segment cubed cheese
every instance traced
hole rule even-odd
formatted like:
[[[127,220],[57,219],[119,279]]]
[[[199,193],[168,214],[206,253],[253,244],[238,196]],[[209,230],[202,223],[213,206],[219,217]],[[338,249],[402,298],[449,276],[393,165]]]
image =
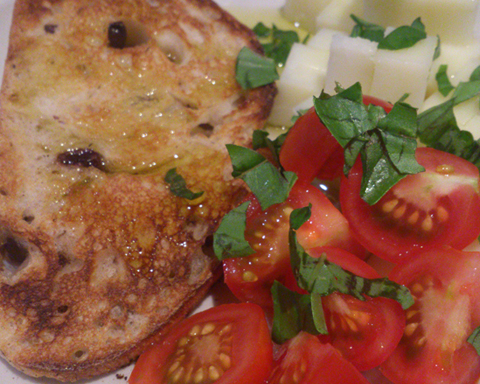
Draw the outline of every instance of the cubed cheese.
[[[316,19],[316,29],[324,28],[328,28],[340,30],[350,33],[355,24],[349,15],[353,14],[359,17],[363,17],[363,0],[336,0],[331,2],[324,9],[320,11]]]
[[[268,122],[274,125],[284,126],[290,125],[293,108],[299,103],[308,98],[319,95],[324,85],[326,71],[328,59],[328,51],[316,49],[298,43],[294,44],[278,81],[278,93]]]
[[[317,31],[317,33],[311,36],[307,41],[306,45],[313,48],[318,49],[329,51],[331,45],[332,39],[335,34],[341,34],[345,36],[348,35],[344,32],[329,28],[322,28]]]
[[[394,51],[382,49],[378,50],[374,58],[375,66],[370,94],[391,102],[395,102],[408,92],[409,96],[405,101],[417,108],[422,105],[426,94],[427,82],[437,42],[437,38],[429,35],[427,38],[418,42],[412,47]]]
[[[331,3],[335,3],[337,0],[334,1],[330,0],[286,0],[284,7],[282,9],[282,15],[288,20],[299,25],[311,33],[315,33],[317,28],[316,23],[317,15],[327,6]]]
[[[330,94],[334,93],[336,83],[339,83],[343,88],[347,88],[357,82],[361,82],[363,93],[369,94],[373,76],[374,66],[373,58],[377,50],[377,43],[358,37],[355,38],[339,34],[333,36],[330,50],[330,54],[325,82],[325,91]]]
[[[410,25],[415,18],[420,17],[425,25],[427,33],[432,36],[439,35],[442,41],[453,43],[463,43],[474,38],[474,31],[479,0],[364,0],[364,18],[371,22],[385,26],[389,25],[397,27],[403,25]]]

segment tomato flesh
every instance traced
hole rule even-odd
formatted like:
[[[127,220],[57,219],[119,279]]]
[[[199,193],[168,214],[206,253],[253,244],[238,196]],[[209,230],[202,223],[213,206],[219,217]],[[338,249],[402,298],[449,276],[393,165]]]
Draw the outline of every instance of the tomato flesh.
[[[320,120],[313,106],[303,115],[298,119],[290,130],[280,152],[280,162],[285,170],[295,172],[301,181],[311,182],[316,177],[320,179],[331,180],[341,176],[343,167],[343,149],[330,132]],[[369,96],[364,96],[363,101],[365,105],[373,104],[382,107],[387,113],[392,109],[392,105],[380,99]]]
[[[333,246],[342,248],[361,257],[365,257],[365,251],[351,235],[347,221],[322,192],[315,187],[298,181],[293,188],[288,199],[285,203],[275,205],[263,212],[257,203],[252,203],[253,207],[257,208],[256,212],[248,212],[247,225],[245,236],[256,253],[246,257],[227,259],[223,262],[225,282],[239,300],[256,303],[266,308],[272,308],[272,300],[270,290],[275,280],[285,283],[286,279],[291,279],[290,255],[288,242],[289,216],[292,210],[312,204],[312,215],[310,220],[297,231],[299,242],[307,249],[319,246]],[[256,200],[253,195],[248,198]]]
[[[272,346],[269,329],[263,311],[255,304],[242,303],[221,305],[199,313],[183,321],[159,343],[153,346],[140,356],[129,380],[130,384],[168,384],[172,383],[195,384],[229,384],[243,382],[255,384],[262,384],[270,373],[272,364]]]
[[[467,340],[474,329],[480,325],[480,281],[478,275],[480,268],[480,253],[458,251],[448,247],[439,247],[414,256],[407,264],[399,265],[392,270],[390,278],[398,283],[406,285],[411,291],[415,299],[415,304],[406,311],[407,322],[403,336],[397,348],[381,368],[383,373],[396,384],[430,383],[459,384],[475,383],[480,378],[480,357]]]
[[[299,384],[368,384],[368,382],[353,365],[343,358],[339,352],[329,344],[323,344],[315,337],[306,333],[301,333],[282,346],[276,357],[273,370],[267,383],[272,384],[294,383]]]
[[[342,211],[347,218],[358,241],[373,254],[394,263],[399,263],[413,253],[440,245],[448,245],[460,249],[471,243],[480,233],[480,202],[478,169],[467,161],[450,154],[430,148],[418,148],[416,152],[417,161],[426,168],[426,172],[407,176],[398,183],[377,203],[371,206],[361,199],[360,192],[362,173],[361,161],[357,161],[347,178],[342,179],[340,191],[340,200]]]
[[[363,371],[372,369],[384,362],[396,347],[403,334],[405,326],[405,314],[400,304],[393,300],[385,298],[367,298],[363,301],[346,294],[334,293],[322,299],[330,343],[342,353],[343,357],[352,363],[358,370]],[[363,261],[343,250],[327,247],[311,249],[309,254],[315,258],[326,254],[327,260],[358,276],[370,279],[375,279],[380,277],[376,271]]]

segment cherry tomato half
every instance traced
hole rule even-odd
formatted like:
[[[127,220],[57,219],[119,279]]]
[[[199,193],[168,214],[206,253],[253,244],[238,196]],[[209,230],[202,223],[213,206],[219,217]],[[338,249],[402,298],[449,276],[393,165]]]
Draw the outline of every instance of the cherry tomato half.
[[[409,175],[396,184],[379,202],[371,206],[360,198],[360,189],[362,174],[362,167],[359,159],[347,177],[342,179],[340,191],[340,201],[343,213],[348,220],[357,239],[364,247],[377,256],[394,263],[402,262],[409,254],[444,244],[461,250],[479,236],[480,230],[480,212],[479,171],[473,164],[456,156],[430,148],[417,148],[416,159],[427,171],[414,175]]]
[[[320,179],[330,180],[341,176],[343,165],[343,149],[330,132],[320,120],[316,113],[313,106],[309,111],[300,117],[289,131],[280,152],[280,162],[286,171],[292,171],[296,173],[301,181],[311,182],[316,176]],[[365,105],[373,104],[384,108],[387,113],[392,109],[392,105],[382,100],[369,96],[364,96],[363,101]]]
[[[263,384],[271,371],[273,355],[269,329],[262,309],[254,304],[243,303],[217,306],[192,316],[183,321],[159,343],[153,346],[140,356],[129,380],[129,384],[165,384],[169,383],[222,384],[244,383]]]
[[[405,314],[400,304],[393,300],[385,298],[367,298],[363,301],[346,294],[335,293],[322,298],[323,306],[328,332],[329,342],[341,352],[344,358],[351,362],[358,370],[363,371],[369,370],[378,366],[385,361],[396,347],[403,334],[405,326]],[[309,254],[313,257],[320,257],[324,254],[329,261],[358,276],[370,279],[375,279],[380,277],[372,267],[357,257],[343,250],[328,247],[310,249]]]
[[[480,357],[467,340],[474,329],[480,326],[480,252],[459,252],[449,247],[440,247],[416,255],[406,263],[395,267],[389,278],[408,287],[414,296],[415,304],[406,311],[407,322],[403,337],[397,348],[381,367],[381,371],[396,384],[465,384],[476,383],[480,376]]]
[[[297,232],[298,241],[307,249],[319,246],[334,246],[345,249],[361,257],[365,257],[365,251],[350,234],[348,223],[341,213],[337,210],[324,194],[315,187],[298,181],[293,188],[286,202],[273,206],[262,212],[254,196],[250,195],[252,210],[247,213],[247,227],[244,235],[254,250],[254,254],[246,257],[227,259],[223,261],[225,282],[239,300],[257,303],[265,308],[272,308],[272,302],[270,290],[275,279],[283,283],[287,276],[292,274],[290,262],[290,255],[288,242],[289,216],[293,209],[305,207],[312,203],[312,217]]]
[[[282,346],[275,359],[274,367],[271,375],[266,383],[273,384],[293,383],[300,384],[368,384],[368,382],[353,365],[343,358],[339,352],[335,348],[328,344],[323,344],[314,336],[302,332]]]

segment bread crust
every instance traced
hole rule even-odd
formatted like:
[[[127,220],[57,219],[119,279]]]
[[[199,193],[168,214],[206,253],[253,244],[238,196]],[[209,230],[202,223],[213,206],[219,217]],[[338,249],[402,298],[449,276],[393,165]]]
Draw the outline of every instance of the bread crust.
[[[244,92],[235,81],[235,58],[244,45],[261,53],[261,48],[253,33],[210,0],[18,0],[15,5],[8,54],[0,99],[0,329],[0,352],[13,366],[30,375],[73,381],[105,373],[128,364],[195,306],[221,274],[218,262],[204,251],[204,244],[224,216],[245,193],[242,183],[233,179],[225,144],[250,145],[252,130],[262,128],[270,111],[276,90],[274,84]],[[164,179],[166,172],[175,167],[192,191],[204,191],[201,197],[192,201],[173,195]],[[113,48],[108,37],[109,25],[121,20],[129,34],[125,48]]]

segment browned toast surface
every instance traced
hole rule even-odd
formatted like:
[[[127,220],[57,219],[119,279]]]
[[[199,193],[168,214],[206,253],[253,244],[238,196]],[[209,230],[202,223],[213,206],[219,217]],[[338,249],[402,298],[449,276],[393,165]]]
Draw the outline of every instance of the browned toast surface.
[[[163,330],[185,315],[202,297],[218,276],[218,264],[201,249],[223,216],[242,195],[242,186],[231,179],[231,168],[225,148],[226,143],[248,144],[253,130],[262,127],[271,107],[275,91],[272,85],[246,92],[235,81],[235,60],[243,45],[260,50],[252,33],[210,1],[202,0],[18,0],[14,11],[10,43],[0,102],[0,351],[9,362],[29,375],[53,377],[70,381],[110,371],[131,361]],[[193,192],[204,191],[201,197],[192,201],[173,195],[164,180],[167,171],[175,167]],[[119,42],[108,35],[118,24],[127,31],[127,39]]]

